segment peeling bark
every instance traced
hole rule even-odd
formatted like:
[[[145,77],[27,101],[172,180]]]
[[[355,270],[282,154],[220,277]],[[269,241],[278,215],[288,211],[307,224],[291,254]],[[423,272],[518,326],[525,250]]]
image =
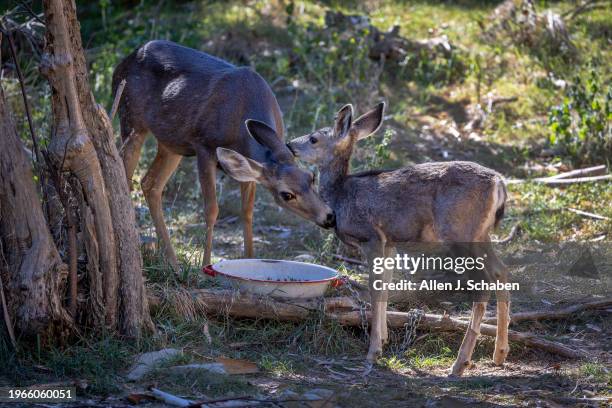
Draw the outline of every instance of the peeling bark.
[[[26,335],[32,335],[45,330],[52,325],[64,326],[70,324],[71,318],[62,306],[61,295],[65,286],[67,271],[66,265],[62,261],[51,237],[35,186],[30,162],[26,156],[25,149],[18,136],[13,122],[5,102],[3,90],[0,86],[0,136],[2,147],[0,151],[0,234],[3,268],[6,274],[7,290],[6,294],[8,310],[19,332]]]

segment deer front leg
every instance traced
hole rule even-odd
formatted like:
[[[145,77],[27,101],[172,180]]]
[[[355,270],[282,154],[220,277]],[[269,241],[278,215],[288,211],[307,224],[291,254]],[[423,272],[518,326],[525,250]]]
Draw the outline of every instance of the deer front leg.
[[[368,362],[373,362],[382,354],[383,336],[383,328],[382,321],[384,317],[383,312],[384,301],[383,292],[375,289],[381,283],[375,284],[376,281],[384,282],[384,270],[382,274],[374,274],[374,262],[375,258],[384,256],[385,242],[375,241],[369,243],[363,247],[365,253],[368,261],[369,273],[369,283],[371,307],[370,332],[370,341],[368,353],[366,358]]]
[[[215,225],[219,212],[216,194],[216,168],[217,160],[214,154],[208,152],[203,150],[197,152],[197,161],[200,181],[204,203],[204,208],[206,228],[206,242],[204,258],[204,264],[207,265],[211,263],[212,246],[214,225]]]
[[[163,216],[162,197],[163,190],[168,180],[176,169],[182,158],[182,156],[171,152],[162,145],[158,143],[158,147],[156,156],[151,166],[142,181],[142,187],[156,231],[157,237],[161,240],[164,252],[168,261],[175,273],[179,271],[178,263]]]
[[[389,295],[387,290],[382,293],[381,305],[380,303],[381,312],[381,321],[380,319],[382,341],[383,345],[388,343],[387,311],[388,307],[388,299]],[[394,268],[389,269],[385,268],[383,275],[383,281],[386,285],[391,282],[393,278]],[[395,247],[389,246],[387,245],[385,249],[385,257],[390,258],[394,258],[396,254]]]
[[[243,226],[244,250],[244,256],[247,258],[252,258],[254,253],[253,248],[253,211],[255,198],[256,184],[255,182],[240,182]]]
[[[486,310],[487,302],[474,302],[473,305],[471,319],[463,340],[456,360],[451,369],[451,375],[456,376],[461,376],[466,368],[470,365],[471,358],[478,338],[480,334],[480,328],[481,322]]]

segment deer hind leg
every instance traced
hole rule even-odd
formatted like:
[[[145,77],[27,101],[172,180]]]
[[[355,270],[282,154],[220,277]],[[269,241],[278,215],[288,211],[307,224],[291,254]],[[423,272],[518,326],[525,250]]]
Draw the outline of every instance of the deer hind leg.
[[[456,376],[461,376],[466,368],[470,365],[472,355],[478,338],[480,334],[480,328],[481,322],[486,310],[487,302],[473,302],[472,313],[469,325],[464,337],[456,360],[451,369],[451,375]]]
[[[509,352],[508,332],[508,328],[510,321],[510,295],[508,290],[496,291],[497,315],[497,328],[494,353],[493,358],[494,363],[499,366],[503,365]],[[500,282],[507,283],[509,277],[507,268],[494,252],[490,243],[487,244],[487,258],[491,272],[493,273],[492,280],[499,280]]]
[[[205,150],[197,151],[197,161],[201,187],[204,203],[204,208],[206,228],[206,242],[204,258],[204,264],[207,265],[211,263],[213,234],[214,226],[216,222],[219,212],[216,194],[216,170],[217,160],[214,154],[211,154]]]
[[[173,153],[158,142],[157,152],[156,156],[151,166],[142,181],[142,189],[150,211],[154,224],[157,236],[161,240],[166,257],[175,272],[179,270],[177,258],[171,243],[170,237],[163,217],[162,198],[163,190],[167,182],[176,169],[182,159],[181,155]]]
[[[255,198],[256,184],[255,182],[244,182],[240,184],[241,192],[243,226],[244,248],[244,256],[247,258],[252,258],[254,253],[253,248],[253,211]]]
[[[388,291],[382,292],[382,301],[380,302],[381,312],[380,310],[381,316],[380,322],[381,328],[381,337],[383,345],[388,344],[388,331],[387,318],[388,300],[389,296]],[[394,269],[392,268],[390,269],[385,269],[383,275],[383,282],[388,283],[392,282]],[[385,257],[390,258],[395,257],[396,251],[396,247],[387,246],[385,250]]]
[[[501,366],[504,364],[510,349],[508,339],[508,327],[510,320],[510,300],[502,300],[499,291],[497,294],[497,328],[494,353],[493,358],[494,364]],[[505,293],[506,299],[508,295],[507,291],[501,291]]]

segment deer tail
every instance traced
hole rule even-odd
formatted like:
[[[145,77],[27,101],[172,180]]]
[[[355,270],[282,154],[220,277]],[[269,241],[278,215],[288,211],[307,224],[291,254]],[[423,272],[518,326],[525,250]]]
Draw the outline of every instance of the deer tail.
[[[495,211],[495,215],[494,228],[497,228],[504,216],[507,197],[507,188],[505,183],[502,177],[498,177],[495,182],[494,195],[495,193],[495,206],[494,204]]]

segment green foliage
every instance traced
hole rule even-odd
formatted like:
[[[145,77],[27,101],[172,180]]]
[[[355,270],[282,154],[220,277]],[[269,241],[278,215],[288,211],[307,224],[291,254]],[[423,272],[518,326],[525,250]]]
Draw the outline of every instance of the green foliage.
[[[132,350],[127,343],[109,335],[104,335],[100,337],[82,338],[79,343],[67,349],[53,348],[43,359],[44,364],[52,370],[58,376],[62,378],[71,378],[86,379],[89,384],[89,392],[96,394],[121,391],[118,387],[118,373],[127,367],[131,356],[136,350]]]
[[[408,55],[405,60],[400,63],[402,79],[414,81],[422,86],[442,86],[450,84],[457,81],[462,81],[466,70],[465,57],[457,49],[453,49],[448,56],[437,53],[433,53],[422,50],[419,55]]]
[[[591,69],[589,76],[585,79],[577,76],[567,91],[562,103],[551,108],[549,114],[550,143],[554,146],[560,148],[563,153],[569,155],[572,160],[578,164],[598,162],[602,160],[610,160],[610,154],[612,150],[612,128],[610,124],[612,117],[612,85],[604,82],[595,69]]]
[[[379,168],[387,161],[390,159],[391,155],[390,143],[396,132],[392,129],[388,128],[385,131],[381,140],[377,141],[375,137],[369,137],[366,142],[366,145],[360,148],[367,152],[364,168],[367,169]]]
[[[315,127],[320,116],[325,121],[343,104],[349,101],[357,105],[369,103],[371,96],[378,92],[380,69],[379,65],[368,57],[369,41],[369,33],[367,29],[360,29],[353,32],[340,33],[333,30],[326,29],[313,23],[304,24],[291,19],[287,27],[291,51],[286,60],[281,57],[277,61],[277,68],[281,68],[280,75],[288,74],[298,86],[305,87],[306,101],[306,112],[314,112],[314,124],[310,116],[304,123]],[[303,120],[307,118],[295,118]]]
[[[282,358],[278,358],[271,355],[264,355],[261,360],[259,364],[263,370],[277,377],[280,377],[290,375],[294,373],[293,362]]]
[[[583,377],[586,377],[590,378],[594,381],[605,383],[609,386],[612,386],[612,373],[604,364],[597,362],[588,362],[581,366],[578,374]]]

